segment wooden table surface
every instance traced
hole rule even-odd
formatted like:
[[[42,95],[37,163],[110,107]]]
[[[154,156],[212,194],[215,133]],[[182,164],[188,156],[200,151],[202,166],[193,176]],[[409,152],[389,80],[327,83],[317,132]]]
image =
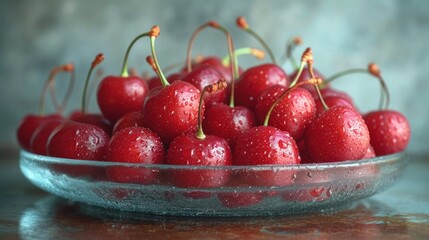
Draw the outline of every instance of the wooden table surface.
[[[18,153],[0,153],[0,239],[159,239],[275,239],[279,238],[306,239],[429,239],[429,157],[410,157],[410,163],[404,176],[395,185],[384,192],[358,202],[347,208],[334,213],[326,213],[279,217],[237,218],[185,218],[141,216],[139,220],[122,214],[89,213],[87,208],[49,194],[37,188],[25,179],[19,170]]]

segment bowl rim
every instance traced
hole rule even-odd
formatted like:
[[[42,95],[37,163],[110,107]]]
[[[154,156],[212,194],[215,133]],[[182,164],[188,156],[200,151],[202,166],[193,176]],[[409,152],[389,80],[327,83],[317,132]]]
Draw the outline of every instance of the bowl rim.
[[[267,165],[239,165],[221,166],[183,165],[161,164],[128,163],[106,161],[86,160],[63,158],[41,155],[32,153],[25,150],[20,150],[20,160],[28,159],[42,163],[53,164],[76,165],[86,165],[102,167],[130,167],[156,169],[181,169],[204,170],[303,170],[301,169],[310,170],[322,170],[336,168],[361,167],[367,165],[387,164],[407,159],[407,155],[405,151],[397,153],[367,159],[357,160],[349,160],[336,162],[300,164],[278,165],[273,164]]]

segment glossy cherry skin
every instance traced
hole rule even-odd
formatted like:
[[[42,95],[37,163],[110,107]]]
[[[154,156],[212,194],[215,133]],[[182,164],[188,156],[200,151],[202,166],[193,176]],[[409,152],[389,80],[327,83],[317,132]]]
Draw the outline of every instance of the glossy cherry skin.
[[[330,107],[339,106],[347,107],[356,110],[352,104],[347,100],[342,97],[338,96],[327,96],[323,98],[327,106],[330,108]],[[316,117],[319,117],[325,110],[325,109],[321,102],[319,98],[317,98],[316,100],[315,98],[316,110]]]
[[[149,90],[151,90],[157,87],[161,87],[162,85],[160,80],[158,76],[153,76],[155,77],[149,78],[150,79],[146,80],[149,88]],[[181,80],[183,75],[184,74],[178,73],[173,73],[166,77],[167,80],[170,84],[177,80]]]
[[[323,97],[326,98],[333,96],[341,98],[348,102],[354,107],[354,102],[352,98],[345,92],[337,90],[333,88],[328,88],[326,87],[320,90]],[[313,98],[314,96],[315,100],[318,100],[319,98],[316,92],[314,90],[313,92]]]
[[[146,128],[140,127],[129,127],[116,132],[111,138],[106,151],[105,157],[106,161],[122,163],[149,164],[160,164],[164,163],[165,151],[160,138],[153,132]],[[137,168],[133,167],[117,166],[106,168],[106,173],[109,179],[115,182],[127,183],[150,184],[156,182],[158,178],[159,172],[148,168],[141,167]]]
[[[219,71],[225,80],[226,80],[228,85],[232,82],[231,68],[228,66],[223,65],[222,61],[220,58],[213,56],[210,56],[206,57],[197,64],[196,64],[195,68],[196,67],[203,65],[211,66],[212,67]],[[239,69],[239,74],[241,71],[241,69]]]
[[[56,119],[62,119],[62,116],[55,114],[43,116],[41,115],[37,115],[29,114],[31,115],[26,115],[21,121],[17,129],[17,138],[18,142],[22,148],[26,150],[30,150],[30,145],[31,139],[34,133],[39,126],[45,122],[48,121]]]
[[[407,119],[404,115],[399,112],[392,110],[380,110],[378,111],[370,112],[364,116],[365,121],[368,127],[371,139],[371,143],[377,156],[381,156],[389,154],[397,153],[405,150],[409,142],[411,133],[409,123]]]
[[[367,159],[376,157],[375,151],[373,147],[370,145],[370,146],[362,159]]]
[[[233,165],[277,165],[300,164],[300,159],[297,145],[289,133],[270,126],[258,126],[244,132],[236,138],[236,143],[233,155]],[[240,174],[242,178],[242,183],[246,183],[250,185],[265,186],[284,186],[292,183],[292,179],[293,171],[285,170],[275,171],[271,170],[249,171],[242,171]]]
[[[75,115],[72,120],[73,120],[80,123],[85,123],[94,125],[101,128],[102,129],[107,133],[110,135],[111,135],[112,131],[112,124],[108,119],[103,116],[99,114],[91,113],[84,113],[86,114]]]
[[[89,124],[81,123],[67,122],[58,126],[52,133],[48,140],[47,147],[47,152],[49,156],[72,159],[91,160],[102,160],[109,141],[109,137],[107,133],[99,127]]]
[[[271,113],[268,125],[275,127],[281,130],[286,131],[297,141],[301,140],[307,126],[312,122],[315,117],[316,109],[314,100],[310,92],[309,92],[303,88],[295,88],[279,101]],[[255,114],[259,124],[263,124],[263,123],[270,108],[279,97],[287,88],[280,85],[274,85],[263,91],[258,100],[255,110]]]
[[[256,126],[256,120],[253,112],[247,108],[241,106],[231,107],[227,105],[223,104],[216,104],[206,109],[204,116],[203,125],[203,129],[205,133],[212,135],[218,136],[227,140],[231,148],[234,149],[236,137],[245,131],[251,128]]]
[[[41,155],[47,155],[47,151],[46,151],[48,140],[54,129],[58,126],[66,121],[66,120],[61,118],[59,119],[55,119],[49,120],[43,123],[37,128],[32,137],[30,143],[30,151],[33,153]]]
[[[182,81],[188,82],[194,85],[197,89],[201,91],[207,86],[215,83],[219,81],[223,77],[221,73],[213,67],[206,65],[199,65],[189,73],[183,77]],[[203,98],[206,106],[209,106],[218,103],[225,103],[227,99],[227,88],[220,90],[213,93],[205,94]]]
[[[200,92],[196,87],[189,83],[179,80],[174,82],[170,85],[163,88],[154,88],[149,94],[144,109],[145,126],[159,135],[164,143],[167,145],[177,136],[196,132],[198,121],[198,111]]]
[[[121,116],[129,112],[138,111],[142,109],[146,96],[149,90],[147,83],[143,80],[137,77],[128,77],[108,76],[100,82],[97,93],[97,99],[99,107],[102,113],[111,123],[115,123]]]
[[[132,127],[144,127],[144,117],[142,112],[129,112],[121,117],[115,124],[113,128],[112,133],[114,134],[119,131],[125,128]]]
[[[199,139],[193,135],[186,135],[175,138],[168,149],[166,160],[166,164],[193,166],[230,166],[232,163],[232,156],[231,151],[226,140],[216,136],[208,135],[203,139]],[[222,169],[212,169],[208,170],[204,169],[178,169],[171,171],[170,176],[171,180],[175,186],[182,187],[219,187],[224,185],[229,179],[229,171]]]
[[[249,68],[241,74],[235,86],[235,104],[238,105],[244,106],[254,111],[258,98],[263,91],[267,88],[273,85],[277,85],[288,86],[290,82],[289,78],[285,72],[279,66],[272,64],[264,64]]]
[[[370,145],[370,138],[367,126],[361,115],[354,110],[347,107],[336,106],[329,109],[316,119],[306,130],[305,138],[306,148],[312,159],[317,163],[328,162],[334,162],[348,160],[358,160],[363,158]]]

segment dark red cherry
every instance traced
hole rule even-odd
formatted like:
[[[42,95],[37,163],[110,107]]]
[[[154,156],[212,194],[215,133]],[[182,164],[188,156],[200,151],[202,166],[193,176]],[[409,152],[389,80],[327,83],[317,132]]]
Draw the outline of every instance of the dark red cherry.
[[[405,150],[409,142],[411,133],[409,123],[406,117],[402,113],[392,110],[379,110],[368,113],[364,117],[365,121],[368,128],[371,140],[371,144],[377,156],[381,156],[389,154],[397,153]]]
[[[340,106],[347,107],[354,109],[354,107],[350,102],[346,100],[342,97],[336,96],[326,96],[328,97],[323,96],[325,102],[328,107]],[[316,117],[318,117],[326,110],[318,97],[316,100],[315,98],[316,113]]]
[[[82,123],[91,124],[101,128],[102,129],[108,134],[110,135],[112,132],[112,125],[110,121],[106,118],[99,114],[94,114],[96,113],[91,114],[85,113],[87,114],[82,114],[79,116],[75,116],[73,120],[77,122]]]
[[[278,165],[299,164],[300,160],[298,148],[295,142],[288,132],[282,131],[270,126],[259,126],[247,130],[237,137],[233,157],[233,165]],[[244,171],[241,174],[244,182],[251,184],[249,185],[270,186],[284,186],[292,183],[292,176],[294,172],[290,171],[283,171],[261,170],[257,172],[253,170],[248,172]]]
[[[220,58],[213,56],[207,56],[209,57],[204,57],[193,69],[196,67],[204,65],[212,67],[216,69],[227,82],[227,84],[230,84],[232,81],[231,69],[229,66],[225,66]]]
[[[127,63],[130,50],[136,41],[144,37],[150,37],[153,33],[153,28],[150,31],[139,35],[133,40],[127,49],[123,63],[122,70],[120,76],[113,76],[113,75],[105,77],[99,84],[97,92],[97,99],[99,107],[102,113],[110,122],[114,123],[123,115],[129,112],[139,111],[142,109],[146,96],[149,91],[149,87],[146,82],[146,81],[137,76],[129,76]]]
[[[146,96],[149,90],[146,82],[137,77],[129,77],[107,76],[100,82],[97,95],[98,104],[103,115],[113,123],[117,121],[120,117],[129,112],[138,111],[142,109]]]
[[[49,156],[73,159],[92,160],[102,160],[109,140],[109,136],[105,131],[98,127],[93,125],[81,123],[68,122],[60,125],[54,130],[49,138],[47,145],[47,152]]]
[[[199,99],[198,122],[198,129],[195,134],[176,137],[171,143],[168,149],[166,160],[166,164],[193,166],[229,166],[232,162],[232,155],[228,143],[225,139],[211,135],[205,135],[202,128],[202,110],[204,93],[220,91],[226,88],[226,80],[223,79],[213,84],[206,86],[202,91]],[[229,179],[229,172],[224,169],[178,169],[173,171],[169,175],[174,185],[181,187],[216,187],[223,186]]]
[[[159,77],[155,76],[147,80],[148,85],[149,89],[150,90],[151,90],[157,87],[161,87],[162,85],[160,80]],[[181,80],[183,75],[184,74],[178,73],[174,73],[166,77],[167,81],[170,83],[172,83],[177,80]]]
[[[206,133],[211,135],[215,135],[225,139],[229,142],[231,149],[234,149],[236,136],[237,137],[243,132],[251,128],[256,126],[256,120],[253,112],[246,108],[242,106],[231,107],[227,105],[223,104],[216,104],[206,109],[204,118],[203,123],[203,128]]]
[[[144,116],[145,126],[157,133],[166,144],[170,143],[174,138],[180,135],[192,133],[196,131],[198,122],[198,104],[200,91],[196,87],[189,83],[185,82],[179,80],[163,88],[157,88],[152,90],[148,96],[144,109]]]
[[[305,139],[306,148],[312,159],[316,162],[334,162],[348,160],[358,160],[363,158],[370,145],[370,138],[367,126],[361,115],[354,110],[347,107],[336,106],[328,109],[317,118],[313,122],[306,130]]]
[[[119,131],[125,128],[132,127],[144,127],[144,120],[143,113],[141,112],[131,112],[122,116],[114,125],[112,133],[114,134]]]
[[[191,83],[201,91],[208,85],[216,83],[219,79],[223,78],[222,74],[214,68],[208,65],[199,65],[189,73],[183,77],[183,81]],[[204,103],[208,106],[218,103],[225,103],[227,99],[227,89],[220,90],[215,93],[204,95]]]
[[[166,162],[168,164],[176,165],[199,166],[229,166],[232,162],[232,155],[229,147],[227,141],[219,137],[207,135],[204,139],[199,139],[193,135],[188,135],[176,137],[172,143],[171,143],[167,153]],[[179,169],[172,171],[169,175],[174,185],[181,187],[219,187],[224,185],[228,180],[229,175],[227,170],[219,169],[205,170],[207,169]]]
[[[106,151],[105,157],[106,161],[122,163],[145,164],[160,164],[164,163],[165,151],[160,138],[153,132],[148,129],[140,127],[129,127],[116,132],[111,138]],[[144,167],[113,166],[106,169],[106,173],[109,179],[115,182],[128,183],[150,184],[156,182],[159,172],[160,171]]]
[[[58,119],[47,120],[38,127],[34,133],[31,139],[30,144],[30,151],[33,153],[41,155],[47,155],[47,151],[46,151],[48,140],[54,129],[61,124],[66,121],[66,120],[62,118],[58,118]]]
[[[268,125],[275,127],[281,130],[286,131],[297,141],[301,139],[307,126],[313,121],[316,112],[315,103],[310,93],[303,88],[298,87],[289,92],[286,96],[281,99],[273,109],[269,120]],[[286,89],[286,87],[279,85],[275,85],[264,90],[258,99],[255,110],[255,114],[259,124],[263,124],[269,110],[274,103]]]
[[[288,86],[290,82],[289,83],[289,78],[283,70],[279,66],[272,64],[264,64],[249,68],[245,71],[242,74],[235,85],[235,103],[238,105],[244,106],[252,110],[254,110],[259,96],[265,89],[271,86],[276,85]]]
[[[31,115],[26,115],[21,121],[17,129],[17,136],[18,142],[21,147],[26,150],[30,150],[30,147],[31,139],[35,131],[44,123],[48,121],[58,119],[56,120],[63,119],[61,115],[55,114],[43,116],[41,115],[37,115],[29,114]]]

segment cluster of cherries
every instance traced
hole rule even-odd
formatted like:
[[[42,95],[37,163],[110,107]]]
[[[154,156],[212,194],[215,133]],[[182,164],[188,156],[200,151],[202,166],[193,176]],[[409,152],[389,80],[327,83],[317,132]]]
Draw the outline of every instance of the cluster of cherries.
[[[249,26],[244,17],[237,17],[237,25],[260,41],[273,62],[254,66],[244,70],[238,66],[237,57],[246,53],[262,58],[264,52],[251,48],[235,49],[229,32],[215,21],[210,21],[198,27],[192,35],[188,47],[186,65],[177,72],[166,77],[160,67],[155,52],[155,41],[161,32],[157,25],[135,38],[126,51],[121,74],[117,76],[107,76],[98,84],[97,99],[101,114],[87,113],[89,79],[94,69],[104,58],[100,53],[92,63],[86,79],[81,109],[73,112],[69,117],[63,116],[64,102],[59,104],[55,97],[51,98],[58,111],[51,115],[43,115],[43,98],[49,88],[54,96],[53,84],[56,73],[63,71],[70,72],[73,78],[73,66],[69,64],[55,68],[46,84],[41,97],[41,111],[39,115],[26,115],[18,128],[17,137],[22,148],[33,153],[61,158],[129,163],[213,166],[246,165],[278,165],[333,162],[364,159],[403,151],[409,142],[410,130],[408,121],[401,113],[387,109],[390,96],[377,64],[369,64],[368,69],[351,69],[326,79],[313,68],[313,57],[310,47],[303,51],[300,65],[292,58],[292,50],[302,42],[297,37],[288,43],[286,56],[296,70],[289,75],[277,63],[271,51],[266,44]],[[380,109],[362,115],[355,106],[351,97],[331,87],[329,82],[348,73],[368,73],[379,80],[383,91],[380,98]],[[223,59],[213,56],[191,59],[191,48],[197,35],[205,28],[220,30],[226,37],[228,44],[228,56]],[[196,172],[177,171],[170,175],[172,183],[180,187],[218,187],[224,185],[229,178],[214,171]],[[134,42],[144,37],[150,38],[151,55],[146,58],[155,73],[156,77],[140,77],[137,73],[129,74],[127,59]],[[106,173],[111,181],[151,184],[155,178],[152,172],[123,167],[111,167]],[[267,172],[264,185],[273,184]]]

